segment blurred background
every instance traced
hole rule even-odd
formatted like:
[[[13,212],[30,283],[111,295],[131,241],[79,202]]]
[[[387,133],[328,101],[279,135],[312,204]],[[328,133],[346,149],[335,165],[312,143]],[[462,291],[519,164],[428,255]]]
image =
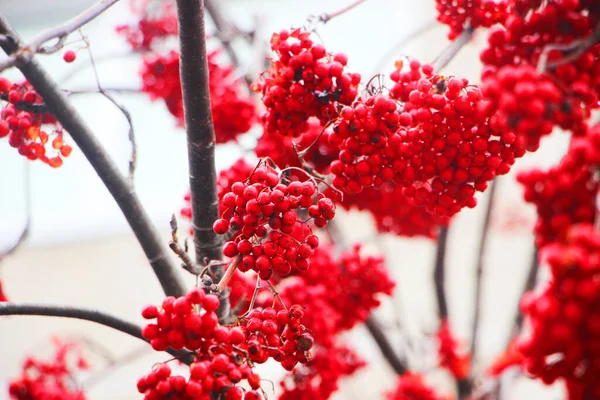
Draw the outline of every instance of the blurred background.
[[[140,323],[142,305],[161,301],[162,291],[118,207],[77,147],[58,171],[40,162],[30,163],[0,139],[0,249],[11,247],[27,221],[26,184],[28,173],[31,181],[31,229],[26,245],[0,265],[0,279],[10,300],[89,306]],[[138,73],[141,57],[130,54],[126,42],[115,33],[115,25],[134,21],[125,0],[82,29],[98,62],[97,72],[103,88],[124,89],[115,95],[131,112],[136,135],[138,159],[134,188],[167,243],[171,215],[180,211],[188,183],[185,136],[162,102],[151,102],[146,95],[129,91],[141,87]],[[504,350],[532,254],[534,213],[521,199],[521,192],[514,179],[514,173],[531,165],[546,166],[554,164],[566,149],[568,137],[559,133],[543,140],[541,150],[518,161],[511,174],[500,179],[485,265],[479,356],[483,367]],[[394,59],[408,54],[424,62],[432,61],[447,45],[446,27],[437,24],[399,49],[397,44],[417,30],[435,23],[435,1],[369,0],[317,30],[327,49],[348,53],[350,68],[366,77],[391,71]],[[427,339],[437,328],[432,272],[436,242],[425,239],[401,239],[376,234],[367,215],[340,212],[338,219],[349,239],[367,242],[369,251],[384,254],[397,284],[394,299],[385,302],[377,314],[393,344],[405,355],[407,340],[417,344],[410,365],[415,371],[426,373],[435,366],[434,361],[418,356],[434,343]],[[107,363],[102,357],[92,355],[93,368],[89,378],[98,381],[88,390],[92,399],[120,399],[139,398],[134,384],[137,378],[168,356],[154,353],[142,343],[123,334],[88,322],[36,317],[4,317],[0,321],[0,386],[19,373],[24,354],[48,355],[51,334],[84,338],[102,345],[113,359],[129,360],[111,368],[113,373],[97,376]],[[483,206],[462,211],[452,224],[449,241],[447,291],[452,328],[468,348],[473,314],[476,252],[481,231]],[[227,16],[248,30],[258,26],[257,34],[266,47],[271,33],[292,26],[306,25],[307,17],[337,10],[348,4],[349,0],[229,0],[219,2]],[[71,99],[125,175],[131,150],[127,135],[128,125],[121,112],[99,94],[81,94]],[[86,0],[0,0],[0,10],[25,40],[73,16],[95,2]],[[370,364],[344,383],[336,399],[376,399],[395,386],[395,377],[364,328],[360,327],[348,333],[348,340]],[[96,89],[86,50],[79,52],[76,62],[66,65],[60,53],[39,58],[63,88],[75,90]],[[478,55],[485,37],[479,34],[443,72],[477,81],[480,70]],[[548,388],[522,377],[504,385],[506,399],[526,398],[561,399],[560,388]],[[253,145],[258,132],[251,132],[241,140],[241,146],[223,145],[217,149],[217,168],[227,167]],[[427,376],[442,394],[452,391],[449,379],[441,373]],[[236,43],[243,56],[243,66],[259,70],[253,51]],[[279,369],[262,365],[262,376],[277,383]],[[76,32],[68,48],[84,47]],[[3,76],[18,78],[18,71],[7,71]],[[6,391],[0,388],[0,399],[8,398]],[[187,284],[193,285],[194,279],[186,274]],[[484,205],[485,195],[478,198]]]

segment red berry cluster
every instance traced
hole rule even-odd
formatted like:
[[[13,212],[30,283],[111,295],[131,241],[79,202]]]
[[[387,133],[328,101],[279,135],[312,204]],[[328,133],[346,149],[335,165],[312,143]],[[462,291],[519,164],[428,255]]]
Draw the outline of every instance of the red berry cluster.
[[[425,206],[427,210],[441,216],[452,216],[465,207],[476,206],[475,191],[485,191],[488,182],[498,175],[506,174],[516,158],[525,154],[524,141],[509,131],[498,135],[490,128],[487,117],[477,111],[482,101],[482,94],[478,87],[469,84],[466,79],[450,78],[434,75],[430,65],[421,65],[417,60],[411,60],[408,71],[397,70],[390,75],[395,84],[390,90],[391,97],[404,102],[404,111],[400,117],[411,127],[400,131],[401,142],[400,146],[401,160],[396,165],[394,181],[406,187],[404,194],[412,199],[417,206]]]
[[[76,343],[65,343],[55,340],[55,353],[52,361],[42,361],[30,356],[26,359],[20,376],[9,383],[8,392],[12,400],[43,400],[47,399],[58,400],[83,400],[87,398],[85,394],[77,385],[74,378],[77,371],[87,369],[87,362],[76,348]]]
[[[448,25],[451,29],[447,37],[452,40],[462,33],[466,26],[473,28],[484,27],[490,27],[495,24],[503,21],[506,17],[506,10],[507,6],[506,1],[498,0],[436,0],[436,9],[438,13],[437,20],[441,23]]]
[[[138,391],[144,394],[144,400],[209,400],[216,397],[226,400],[258,400],[264,397],[260,394],[260,380],[258,375],[254,374],[248,364],[239,364],[237,358],[219,354],[210,360],[195,362],[190,367],[190,375],[188,380],[183,376],[171,375],[171,368],[166,364],[161,364],[152,371],[138,380],[137,385]],[[252,389],[246,392],[239,386],[235,385],[245,379]]]
[[[524,358],[523,354],[518,351],[517,346],[517,340],[512,340],[508,346],[505,352],[501,354],[497,357],[494,360],[486,370],[486,374],[495,377],[499,377],[507,368],[521,366],[523,362]]]
[[[241,261],[238,268],[242,271],[253,270],[259,273],[262,279],[269,279],[274,271],[281,276],[289,274],[292,269],[306,270],[309,266],[309,259],[319,242],[317,236],[310,234],[303,235],[302,242],[290,235],[298,225],[304,226],[305,222],[300,221],[296,210],[307,209],[309,216],[317,227],[323,227],[335,215],[335,208],[331,200],[318,193],[317,187],[312,181],[280,183],[280,179],[275,170],[267,166],[262,165],[257,167],[244,183],[239,181],[232,184],[231,191],[224,194],[222,198],[222,206],[225,210],[221,218],[215,221],[213,228],[217,234],[224,235],[231,230],[235,236],[223,246],[223,254],[228,257],[241,256]],[[312,202],[316,196],[316,205]]]
[[[32,89],[28,83],[14,84],[4,78],[0,78],[0,101],[6,102],[0,113],[0,138],[8,137],[9,145],[17,149],[20,154],[31,160],[39,160],[55,168],[60,167],[63,163],[63,158],[68,157],[72,151],[72,147],[64,143],[62,128],[58,126],[53,116],[48,113],[41,97]],[[41,129],[43,124],[54,124],[54,130],[50,134]]]
[[[284,369],[291,371],[299,363],[306,363],[310,357],[310,352],[315,340],[312,333],[301,323],[304,316],[304,309],[298,305],[294,305],[288,310],[277,310],[271,307],[251,310],[247,316],[241,320],[241,326],[247,334],[244,346],[248,353],[248,358],[252,361],[258,363],[264,363],[270,358],[280,362]]]
[[[416,206],[413,200],[403,195],[403,188],[394,184],[382,186],[379,190],[368,188],[356,195],[346,194],[339,204],[346,209],[355,209],[367,211],[372,215],[378,231],[382,233],[392,233],[396,235],[410,237],[421,236],[429,238],[436,238],[439,227],[448,225],[449,217],[442,217],[428,212],[425,208]]]
[[[527,150],[534,151],[538,148],[542,137],[551,133],[555,125],[581,133],[586,131],[582,121],[590,115],[574,99],[566,97],[556,84],[547,77],[538,73],[533,67],[527,65],[515,66],[508,65],[497,70],[489,69],[483,76],[483,91],[487,101],[480,104],[479,110],[482,114],[490,117],[490,125],[495,132],[513,132],[519,137],[525,138]]]
[[[172,3],[168,2],[160,2],[160,7],[151,7],[147,4],[143,4],[139,7],[132,7],[135,14],[137,14],[137,23],[134,25],[118,25],[116,28],[117,33],[122,34],[134,50],[139,51],[146,51],[151,50],[156,40],[163,39],[172,36],[177,35],[178,30],[177,25],[177,17]],[[159,11],[150,15],[149,10]],[[143,2],[148,3],[148,1]]]
[[[313,357],[307,364],[295,369],[289,380],[285,379],[280,382],[283,391],[278,399],[282,400],[315,399],[328,399],[338,388],[338,384],[341,379],[351,375],[366,364],[353,350],[348,347],[341,345],[336,345],[326,350],[322,349],[313,355]]]
[[[301,134],[298,141],[294,142],[292,138],[281,135],[276,132],[270,132],[266,130],[259,139],[254,150],[257,157],[262,158],[269,157],[278,167],[283,168],[291,166],[296,167],[308,167],[313,169],[319,173],[328,173],[330,163],[337,158],[339,148],[328,143],[327,136],[331,130],[330,128],[324,129],[318,120],[312,118],[308,120],[308,130]],[[291,174],[295,176],[300,180],[306,180],[306,174],[290,171]],[[304,166],[299,157],[299,153],[306,151],[303,156]]]
[[[221,303],[216,295],[206,295],[202,289],[195,288],[185,296],[177,298],[170,296],[164,299],[160,308],[154,305],[148,305],[143,308],[142,315],[145,319],[152,320],[156,319],[156,323],[146,325],[142,330],[142,334],[150,343],[153,348],[158,351],[163,351],[170,347],[177,350],[185,348],[192,350],[197,350],[206,344],[206,338],[210,338],[218,327],[219,321],[216,311]],[[202,306],[202,313],[195,312],[195,306]]]
[[[389,400],[405,400],[409,399],[413,400],[442,400],[444,397],[437,395],[432,387],[428,386],[422,376],[418,374],[409,372],[402,375],[398,378],[396,389],[392,392],[388,393],[386,398]]]
[[[243,93],[241,83],[233,78],[232,67],[224,67],[218,63],[218,52],[214,51],[208,54],[209,78],[209,85],[211,100],[211,107],[216,139],[217,143],[225,143],[236,139],[239,135],[249,131],[255,119],[255,106],[253,100]],[[140,72],[142,79],[142,90],[150,95],[152,99],[163,99],[169,111],[178,121],[182,126],[184,120],[182,95],[179,71],[179,54],[174,50],[165,55],[153,54],[145,58]]]
[[[272,60],[270,69],[264,74],[262,82],[255,85],[255,90],[263,95],[263,102],[267,110],[262,117],[267,132],[277,132],[285,136],[297,137],[308,129],[307,122],[310,117],[317,117],[323,126],[337,116],[337,106],[351,104],[357,96],[357,87],[361,79],[359,74],[345,72],[347,57],[344,53],[329,54],[323,45],[314,43],[309,32],[302,29],[295,29],[291,31],[284,30],[273,35],[271,39],[271,49],[277,54],[277,58]]]
[[[541,249],[540,254],[550,268],[551,278],[540,293],[529,292],[521,301],[522,310],[530,322],[530,333],[519,342],[518,349],[525,356],[524,365],[527,372],[541,379],[544,383],[549,384],[558,379],[563,379],[567,385],[570,399],[600,398],[600,348],[598,341],[600,334],[600,236],[591,223],[571,225],[563,237]]]
[[[470,362],[468,354],[461,354],[458,348],[459,344],[452,331],[448,319],[443,319],[437,333],[438,347],[439,364],[442,368],[446,368],[457,380],[468,378],[470,366]]]

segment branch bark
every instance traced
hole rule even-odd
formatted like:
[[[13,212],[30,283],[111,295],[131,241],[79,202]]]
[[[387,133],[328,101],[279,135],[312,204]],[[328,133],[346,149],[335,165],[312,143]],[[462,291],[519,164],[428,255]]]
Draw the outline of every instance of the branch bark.
[[[382,330],[379,324],[372,314],[367,320],[365,324],[370,334],[377,344],[382,354],[397,374],[401,375],[407,372],[405,364],[397,355],[391,344]]]
[[[434,280],[438,312],[440,320],[446,319],[448,316],[448,310],[445,292],[445,259],[449,227],[441,227],[439,232],[434,270]]]
[[[450,44],[433,62],[434,69],[437,74],[446,67],[456,56],[459,52],[471,39],[473,36],[474,30],[471,26],[466,26],[461,34],[453,41]]]
[[[196,262],[206,265],[212,260],[222,259],[221,239],[212,229],[213,223],[219,217],[215,160],[215,149],[216,143],[211,112],[205,31],[204,0],[176,0],[179,29],[180,55],[180,72],[182,88],[185,126],[187,138],[192,217]],[[218,311],[219,318],[223,320],[229,316],[229,290],[225,289],[221,294],[221,305]],[[212,277],[216,281],[220,281],[223,275],[223,267],[216,267]]]
[[[20,61],[17,66],[29,82],[42,98],[50,111],[68,132],[91,164],[117,203],[138,240],[166,295],[180,296],[184,295],[186,290],[173,265],[159,235],[152,224],[135,193],[133,188],[120,173],[115,165],[77,111],[42,66],[33,58]],[[2,46],[3,50],[11,56],[19,47],[19,38],[5,18],[0,13],[0,34],[9,34],[16,40],[16,46]]]
[[[133,323],[105,313],[98,310],[60,305],[54,305],[31,303],[4,302],[0,304],[0,316],[19,315],[44,316],[58,317],[85,320],[106,326],[147,342],[142,336],[140,327]],[[191,363],[190,353],[169,349],[166,351],[187,364]]]

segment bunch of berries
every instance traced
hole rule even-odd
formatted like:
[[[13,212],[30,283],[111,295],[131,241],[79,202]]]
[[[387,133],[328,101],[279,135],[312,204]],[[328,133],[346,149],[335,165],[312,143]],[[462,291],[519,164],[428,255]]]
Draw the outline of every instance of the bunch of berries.
[[[305,221],[300,221],[296,210],[306,209],[315,226],[322,227],[335,216],[335,208],[332,201],[318,192],[317,186],[311,181],[282,183],[275,170],[265,165],[260,165],[242,182],[238,181],[231,185],[231,191],[225,193],[222,198],[222,206],[225,210],[220,218],[214,224],[213,228],[216,233],[222,235],[232,232],[234,237],[223,246],[223,254],[228,257],[241,256],[240,270],[245,271],[251,269],[257,272],[262,279],[269,279],[275,271],[281,276],[289,274],[292,269],[306,270],[309,266],[309,259],[319,242]],[[302,230],[301,241],[291,235],[298,226]]]
[[[285,136],[297,137],[308,129],[307,122],[310,117],[317,117],[323,126],[338,115],[338,105],[350,105],[357,96],[357,88],[361,78],[359,74],[345,72],[347,57],[344,53],[329,54],[323,45],[314,43],[309,32],[302,29],[295,29],[291,31],[284,30],[273,35],[271,39],[271,48],[278,56],[271,61],[271,67],[265,74],[261,82],[255,85],[255,90],[261,94],[266,110],[263,116],[263,121],[266,131],[278,133]]]
[[[550,268],[551,278],[540,293],[529,292],[521,300],[521,307],[530,324],[530,333],[519,341],[518,349],[525,357],[524,366],[527,373],[540,378],[545,384],[550,384],[558,379],[564,379],[571,399],[595,398],[600,397],[600,349],[597,339],[600,333],[600,236],[592,224],[583,223],[572,225],[564,236],[542,248],[540,254]]]
[[[422,376],[418,374],[409,372],[402,375],[398,378],[396,389],[394,391],[387,394],[387,400],[403,400],[407,399],[430,400],[442,400],[444,397],[437,395],[432,387],[428,386]]]
[[[178,30],[177,25],[177,16],[172,3],[166,2],[161,2],[159,7],[152,7],[154,12],[150,15],[148,4],[142,4],[138,7],[132,4],[133,12],[138,14],[136,25],[118,25],[116,28],[117,33],[124,36],[127,41],[131,46],[133,50],[140,51],[150,51],[155,41],[177,35]],[[143,3],[148,3],[148,1],[144,0]]]
[[[88,369],[87,362],[78,349],[75,343],[68,343],[55,340],[55,353],[52,361],[44,361],[29,357],[25,360],[21,374],[18,378],[11,380],[8,387],[8,392],[11,399],[16,400],[49,399],[58,400],[83,400],[87,398],[85,394],[78,386],[74,378],[77,371]]]
[[[209,78],[209,84],[213,121],[217,143],[224,143],[234,140],[241,134],[250,130],[255,119],[256,113],[254,102],[250,97],[243,93],[241,83],[234,79],[231,66],[225,67],[218,63],[218,51],[214,51],[208,54]],[[143,65],[140,72],[142,79],[142,91],[148,93],[153,100],[162,99],[165,103],[169,111],[177,120],[180,125],[184,123],[183,102],[179,70],[179,54],[175,51],[171,51],[166,55],[153,54],[144,58]]]
[[[451,41],[462,33],[467,26],[473,28],[484,27],[488,28],[497,23],[501,22],[506,18],[507,0],[436,0],[436,9],[438,13],[437,20],[441,23],[448,25],[451,29],[447,36]]]
[[[9,145],[17,149],[19,153],[31,160],[39,160],[56,169],[63,164],[63,159],[71,154],[73,148],[63,142],[63,131],[52,115],[48,113],[42,99],[30,86],[27,82],[20,84],[14,84],[4,78],[0,78],[0,100],[6,102],[0,113],[0,138],[8,137]],[[53,133],[48,133],[41,128],[43,124],[53,125]]]
[[[468,355],[460,353],[458,348],[459,344],[452,331],[448,319],[443,319],[437,333],[438,347],[439,364],[442,368],[446,368],[451,373],[453,377],[459,380],[464,379],[468,377],[470,368]]]

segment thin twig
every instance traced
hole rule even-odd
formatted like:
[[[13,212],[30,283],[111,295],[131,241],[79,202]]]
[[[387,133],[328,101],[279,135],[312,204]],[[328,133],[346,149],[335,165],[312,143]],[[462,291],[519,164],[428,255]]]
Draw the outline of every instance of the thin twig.
[[[537,69],[537,73],[542,73],[548,69],[552,69],[560,65],[567,63],[576,59],[592,46],[600,41],[600,23],[590,36],[572,42],[567,44],[554,44],[545,46],[538,60]],[[550,62],[548,62],[549,53],[553,51],[561,51],[567,54],[561,59]]]
[[[477,346],[480,332],[479,325],[481,310],[481,302],[483,282],[483,273],[486,249],[490,227],[491,218],[498,182],[496,181],[492,181],[488,190],[488,200],[486,206],[478,250],[476,269],[474,314],[473,319],[470,351],[472,363],[474,361],[477,351]],[[471,372],[473,374],[473,368]]]
[[[441,227],[439,233],[437,241],[437,246],[433,277],[434,281],[436,296],[438,313],[440,320],[446,319],[448,316],[448,310],[445,292],[445,262],[447,243],[449,228],[447,227]]]
[[[32,206],[31,183],[31,177],[30,162],[25,162],[24,183],[24,194],[26,218],[25,224],[15,243],[10,247],[0,253],[0,263],[5,258],[16,252],[25,242],[29,235],[31,226],[32,214]]]
[[[219,216],[215,160],[215,149],[216,143],[211,111],[205,32],[204,0],[176,0],[179,30],[178,28],[180,51],[180,73],[182,88],[184,116],[187,140],[192,214],[192,222],[194,233],[194,242],[197,262],[201,262],[205,265],[211,260],[222,260],[221,239],[212,228],[214,222]],[[228,317],[230,309],[228,297],[230,291],[226,289],[222,291],[220,307],[218,311],[219,318],[223,320]],[[220,281],[224,272],[222,268],[216,268],[212,277],[216,281]]]
[[[398,357],[395,350],[390,343],[373,315],[372,315],[365,321],[365,325],[380,349],[381,353],[392,368],[398,375],[404,374],[407,370],[405,364],[405,362]]]
[[[170,223],[172,238],[169,244],[169,248],[181,259],[182,263],[182,267],[188,272],[194,275],[200,275],[201,273],[198,267],[191,259],[187,252],[180,246],[178,238],[178,227],[176,217],[173,213]]]
[[[43,99],[52,114],[68,132],[91,164],[119,206],[137,238],[165,293],[169,295],[178,296],[184,295],[186,291],[182,282],[179,278],[159,235],[149,219],[132,187],[128,182],[119,172],[115,164],[106,153],[90,129],[64,94],[34,57],[29,60],[20,64],[19,69],[32,86]],[[10,34],[18,43],[19,38],[5,18],[0,14],[0,34]],[[12,46],[3,46],[4,51],[9,55],[15,52],[18,47]]]
[[[0,65],[0,72],[10,66],[14,66],[31,58],[36,53],[50,53],[55,52],[61,49],[67,36],[93,20],[120,0],[101,0],[75,17],[60,25],[44,32],[35,37],[32,41],[25,45],[22,45],[20,49],[15,52],[11,52],[9,59]],[[53,39],[58,39],[57,42],[50,46],[44,46],[44,44]],[[3,48],[11,47],[5,43],[0,43]],[[13,36],[11,32],[6,32],[2,35]],[[14,36],[13,39],[18,40]]]
[[[29,315],[59,317],[85,320],[106,326],[134,337],[147,342],[143,337],[139,326],[133,323],[108,314],[98,310],[78,307],[74,307],[62,305],[55,305],[31,303],[11,302],[0,303],[0,316],[17,315]],[[169,349],[166,351],[175,357],[188,364],[190,363],[189,352],[176,351]]]
[[[367,0],[355,0],[354,2],[336,11],[328,13],[323,14],[319,16],[319,21],[325,24],[326,23],[330,21],[330,20],[347,12],[351,10],[361,4],[365,2]]]
[[[459,52],[471,39],[475,30],[471,26],[466,26],[461,34],[453,41],[450,44],[445,50],[441,52],[432,63],[434,67],[434,70],[438,73],[446,67],[455,57]]]
[[[217,288],[217,292],[220,293],[226,289],[229,282],[233,276],[243,256],[239,255],[231,259],[231,260],[226,269],[221,279],[218,283]]]

